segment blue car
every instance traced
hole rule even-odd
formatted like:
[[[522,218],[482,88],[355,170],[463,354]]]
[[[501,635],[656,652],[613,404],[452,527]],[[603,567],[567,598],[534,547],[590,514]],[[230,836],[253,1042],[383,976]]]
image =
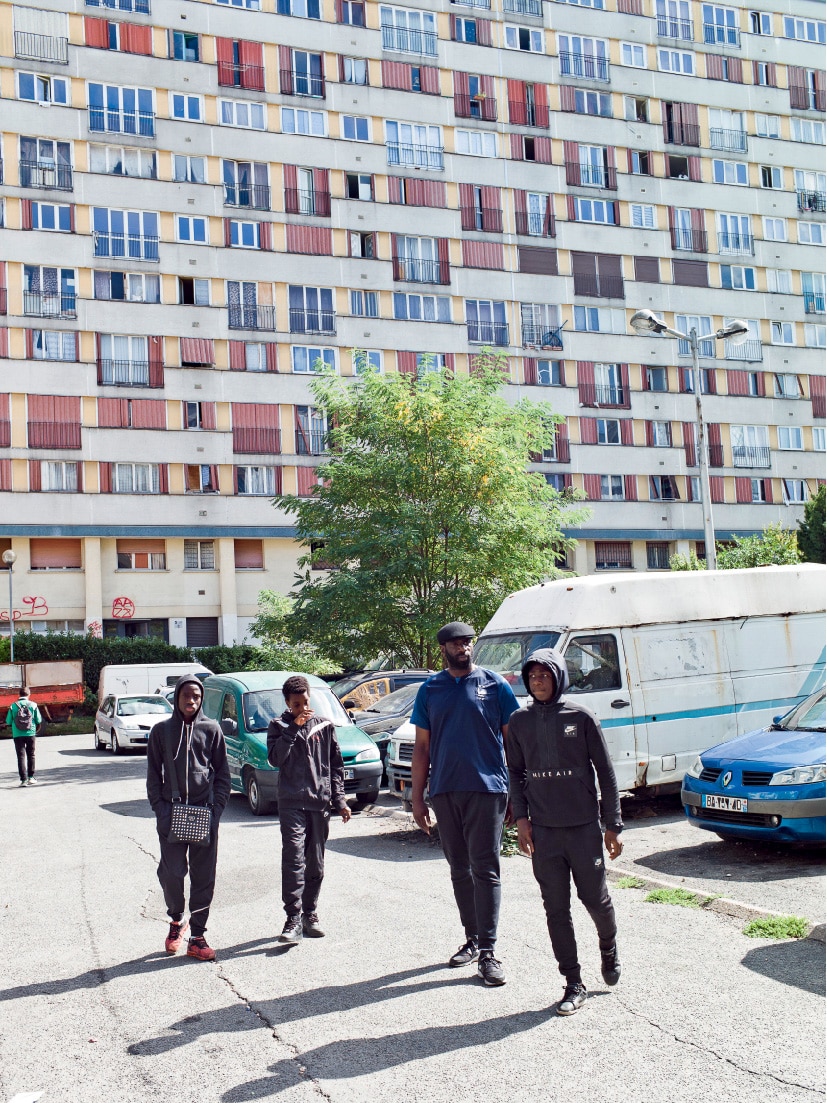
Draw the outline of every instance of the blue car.
[[[825,689],[820,689],[782,717],[777,717],[770,727],[751,732],[715,746],[699,756],[684,778],[681,796],[687,818],[699,827],[716,833],[721,837],[789,843],[825,843]]]

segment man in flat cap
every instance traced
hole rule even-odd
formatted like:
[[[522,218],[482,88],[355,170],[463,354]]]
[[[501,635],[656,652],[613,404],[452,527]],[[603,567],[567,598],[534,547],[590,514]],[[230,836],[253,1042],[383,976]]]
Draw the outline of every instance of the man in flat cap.
[[[432,821],[424,797],[426,782],[438,821],[441,844],[450,867],[453,888],[466,940],[449,961],[450,966],[459,967],[478,960],[478,975],[488,987],[506,983],[502,964],[494,957],[500,901],[500,851],[502,830],[507,807],[508,775],[503,748],[509,719],[519,705],[508,683],[497,673],[474,666],[471,657],[476,630],[464,622],[450,622],[436,634],[446,669],[428,679],[419,689],[411,719],[417,731],[412,766],[412,804],[415,823],[429,834]]]

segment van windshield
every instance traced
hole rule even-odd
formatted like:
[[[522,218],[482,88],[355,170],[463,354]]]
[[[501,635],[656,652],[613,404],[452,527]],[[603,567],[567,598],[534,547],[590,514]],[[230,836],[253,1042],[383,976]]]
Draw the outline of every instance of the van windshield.
[[[493,671],[503,676],[517,696],[528,696],[521,676],[521,670],[527,656],[540,647],[554,648],[562,634],[558,631],[550,630],[485,636],[478,641],[474,649],[473,660],[476,665]]]
[[[271,719],[281,716],[287,706],[280,688],[277,689],[246,693],[243,698],[243,707],[244,721],[246,729],[253,732],[266,731]],[[346,726],[352,723],[338,699],[330,689],[311,686],[310,692],[310,707],[318,718],[331,720],[336,726]]]

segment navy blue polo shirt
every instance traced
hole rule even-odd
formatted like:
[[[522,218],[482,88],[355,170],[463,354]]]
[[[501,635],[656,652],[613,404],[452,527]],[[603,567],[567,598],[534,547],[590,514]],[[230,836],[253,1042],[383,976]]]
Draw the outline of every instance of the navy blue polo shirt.
[[[508,778],[501,730],[519,706],[510,685],[497,673],[476,667],[470,674],[457,678],[444,670],[425,681],[419,689],[411,718],[413,725],[430,731],[430,767],[429,790],[431,795],[447,792],[508,792]]]

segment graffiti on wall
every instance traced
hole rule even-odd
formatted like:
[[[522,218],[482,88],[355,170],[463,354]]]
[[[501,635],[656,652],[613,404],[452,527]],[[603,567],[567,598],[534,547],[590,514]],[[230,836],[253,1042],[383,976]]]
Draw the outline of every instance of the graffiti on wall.
[[[119,596],[113,599],[112,606],[112,617],[115,619],[131,619],[135,613],[135,604],[129,597],[123,596]]]
[[[15,623],[25,617],[43,617],[47,615],[49,611],[48,605],[44,597],[39,595],[33,595],[31,596],[23,596],[21,599],[24,609],[13,609],[11,618]],[[8,622],[10,618],[8,610],[0,610],[0,621]]]

